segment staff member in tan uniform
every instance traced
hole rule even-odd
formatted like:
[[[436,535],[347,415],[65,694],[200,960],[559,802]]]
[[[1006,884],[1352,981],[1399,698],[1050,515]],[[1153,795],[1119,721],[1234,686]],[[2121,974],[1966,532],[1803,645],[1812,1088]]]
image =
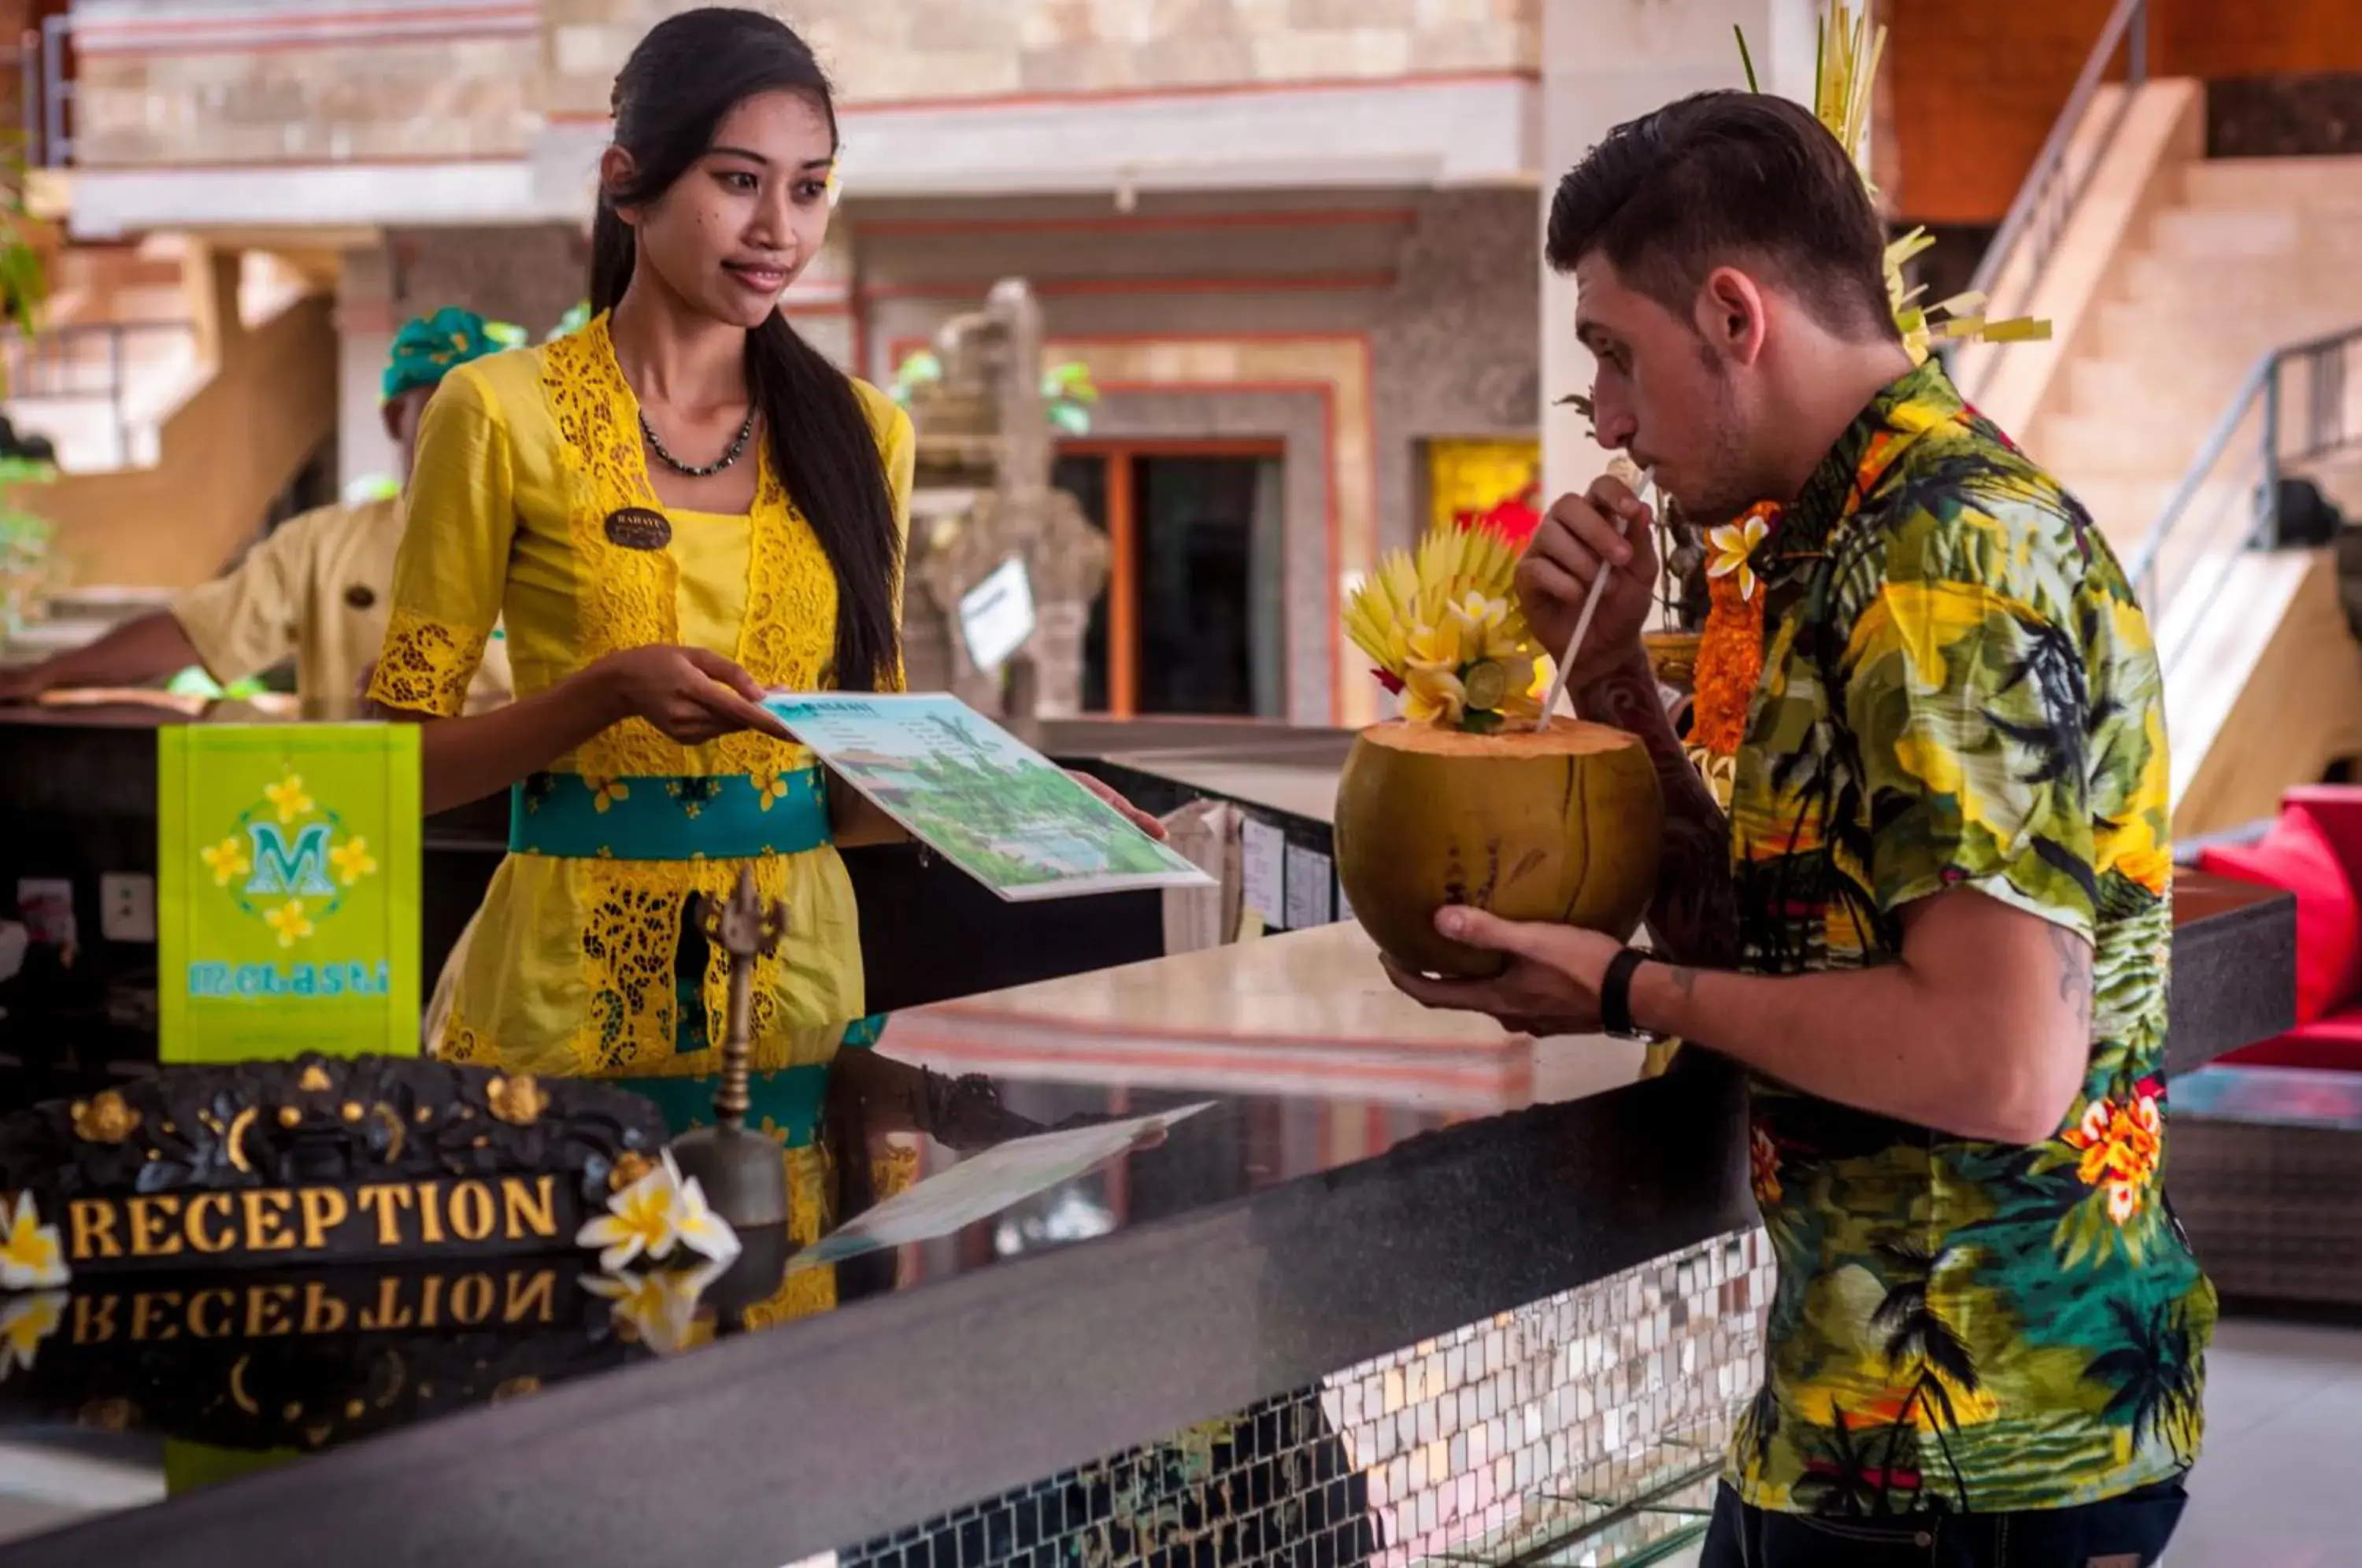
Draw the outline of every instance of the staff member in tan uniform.
[[[299,696],[308,712],[331,712],[358,699],[386,634],[395,553],[404,526],[402,498],[397,495],[311,510],[291,519],[255,546],[231,571],[183,593],[170,605],[127,623],[90,644],[16,670],[0,670],[0,701],[28,701],[62,688],[134,686],[161,680],[196,664],[224,686],[256,674],[293,655]],[[383,381],[382,416],[407,482],[420,415],[437,385],[453,368],[500,349],[482,318],[464,310],[447,308],[406,324],[396,337]],[[469,709],[476,712],[508,701],[511,682],[504,645],[494,639],[469,690]]]

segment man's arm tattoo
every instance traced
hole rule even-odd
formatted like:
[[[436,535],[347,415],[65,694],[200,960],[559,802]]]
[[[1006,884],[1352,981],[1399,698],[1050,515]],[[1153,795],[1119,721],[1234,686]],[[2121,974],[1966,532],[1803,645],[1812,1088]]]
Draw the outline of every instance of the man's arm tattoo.
[[[1681,963],[1711,967],[1732,967],[1740,956],[1727,820],[1674,734],[1653,671],[1644,654],[1637,653],[1614,671],[1574,693],[1576,710],[1583,718],[1628,731],[1644,743],[1657,775],[1666,811],[1657,889],[1646,919],[1660,951]]]
[[[2089,1021],[2093,1005],[2092,955],[2092,945],[2075,933],[2054,924],[2045,925],[2058,963],[2058,998],[2080,1020]]]

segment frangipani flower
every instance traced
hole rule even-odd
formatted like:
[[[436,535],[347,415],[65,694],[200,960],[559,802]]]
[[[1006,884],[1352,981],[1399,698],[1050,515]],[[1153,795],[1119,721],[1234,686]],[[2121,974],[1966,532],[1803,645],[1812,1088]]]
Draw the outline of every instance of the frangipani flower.
[[[314,810],[315,802],[305,790],[301,776],[291,773],[279,783],[265,787],[265,796],[275,809],[281,825],[290,825]]]
[[[48,1290],[11,1297],[0,1307],[0,1380],[4,1380],[12,1369],[32,1370],[39,1345],[61,1325],[68,1297],[62,1291]]]
[[[329,850],[328,858],[337,870],[343,885],[350,887],[379,867],[370,853],[365,837],[355,835]]]
[[[613,1275],[640,1257],[661,1262],[679,1245],[723,1264],[737,1257],[741,1244],[730,1226],[711,1209],[696,1179],[683,1177],[668,1149],[654,1168],[609,1198],[609,1213],[592,1219],[578,1232],[577,1245],[602,1248],[601,1272]]]
[[[251,862],[245,840],[233,834],[218,845],[200,848],[200,859],[212,872],[216,886],[227,886],[232,879],[246,876],[251,869]]]
[[[608,1213],[589,1220],[577,1234],[578,1246],[601,1248],[601,1272],[613,1275],[641,1256],[658,1261],[669,1255],[679,1237],[675,1217],[675,1169],[668,1154],[661,1165],[610,1198]]]
[[[316,927],[308,916],[303,900],[291,899],[281,905],[266,911],[263,918],[276,934],[281,947],[292,947],[298,941],[313,934]]]
[[[1759,581],[1751,567],[1751,553],[1769,533],[1766,522],[1761,515],[1750,513],[1740,521],[1717,526],[1708,532],[1708,544],[1714,554],[1706,569],[1710,579],[1736,575],[1742,599],[1751,600]]]
[[[12,1209],[0,1198],[0,1290],[44,1290],[66,1285],[71,1277],[58,1231],[53,1225],[41,1225],[33,1195],[22,1193]]]
[[[680,1244],[718,1264],[726,1264],[736,1258],[743,1248],[732,1227],[711,1209],[695,1177],[680,1177],[668,1151],[664,1155],[664,1166],[672,1170],[677,1182],[674,1223]]]
[[[1463,720],[1466,709],[1466,693],[1460,678],[1445,667],[1414,664],[1404,677],[1406,685],[1400,701],[1403,716],[1414,723],[1437,723],[1457,727]]]

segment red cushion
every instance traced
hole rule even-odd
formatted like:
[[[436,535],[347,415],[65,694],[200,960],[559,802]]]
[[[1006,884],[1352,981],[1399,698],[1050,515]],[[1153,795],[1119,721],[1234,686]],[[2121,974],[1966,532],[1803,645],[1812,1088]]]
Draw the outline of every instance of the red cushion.
[[[2252,845],[2210,847],[2201,853],[2202,870],[2290,891],[2297,899],[2296,1021],[2300,1026],[2312,1023],[2362,991],[2362,906],[2327,837],[2311,818],[2292,812],[2282,816],[2264,838]]]
[[[2362,1073],[2362,1010],[2332,1014],[2278,1037],[2226,1054],[2221,1062],[2251,1066],[2301,1067]]]

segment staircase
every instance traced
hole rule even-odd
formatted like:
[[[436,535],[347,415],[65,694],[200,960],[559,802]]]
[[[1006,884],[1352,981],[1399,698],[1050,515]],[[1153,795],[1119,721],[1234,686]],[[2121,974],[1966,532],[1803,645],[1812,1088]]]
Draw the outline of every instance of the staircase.
[[[317,277],[261,253],[223,253],[168,236],[136,246],[67,249],[55,264],[52,304],[35,339],[0,345],[8,375],[7,414],[21,436],[45,436],[55,447],[60,474],[54,483],[21,490],[18,501],[53,524],[54,587],[135,602],[149,596],[131,591],[175,589],[211,577],[263,530],[275,500],[334,433],[337,403],[336,339],[330,294]]]
[[[2063,384],[2024,436],[2027,447],[2070,484],[2119,549],[2129,556],[2162,513],[2259,357],[2280,345],[2318,337],[2362,322],[2362,272],[2350,259],[2362,254],[2362,159],[2191,160],[2173,173],[2179,191],[2117,254],[2092,320],[2061,368]],[[2208,494],[2198,501],[2221,504],[2230,498]]]

